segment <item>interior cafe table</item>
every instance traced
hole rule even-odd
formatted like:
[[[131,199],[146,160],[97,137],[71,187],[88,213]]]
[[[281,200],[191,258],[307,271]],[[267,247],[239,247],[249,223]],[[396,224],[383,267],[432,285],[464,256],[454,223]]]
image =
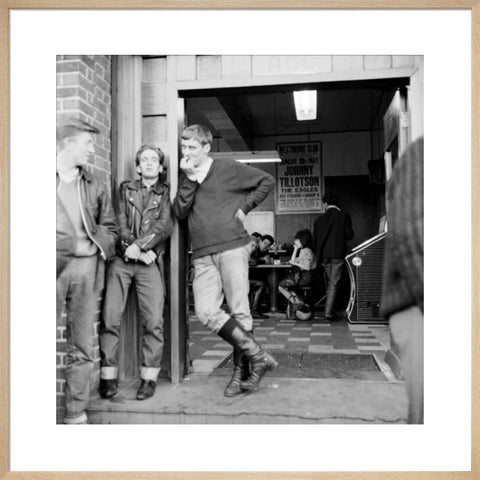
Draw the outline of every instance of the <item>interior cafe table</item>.
[[[270,290],[270,312],[277,312],[278,310],[277,302],[278,286],[280,279],[284,277],[287,270],[293,267],[288,263],[273,263],[271,264],[261,264],[248,267],[252,270],[258,270],[256,271],[265,270],[267,274],[266,275]],[[280,274],[283,272],[283,275]]]

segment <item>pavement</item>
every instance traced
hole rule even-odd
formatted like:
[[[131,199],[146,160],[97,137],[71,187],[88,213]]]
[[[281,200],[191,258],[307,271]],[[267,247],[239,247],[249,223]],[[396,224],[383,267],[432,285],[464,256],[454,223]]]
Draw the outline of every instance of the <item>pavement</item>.
[[[154,397],[144,401],[134,400],[139,380],[125,382],[117,396],[110,400],[104,400],[98,397],[91,401],[88,412],[90,423],[115,424],[320,424],[406,424],[407,402],[402,382],[395,381],[376,381],[325,379],[302,379],[276,378],[273,374],[263,379],[260,390],[239,397],[227,398],[222,395],[227,379],[223,377],[191,375],[181,384],[172,385],[165,378],[159,381]]]
[[[275,371],[267,374],[257,392],[231,398],[224,397],[223,392],[229,378],[213,372],[231,353],[231,349],[215,335],[207,331],[194,318],[190,324],[190,351],[192,358],[192,371],[181,384],[172,385],[166,377],[159,379],[154,397],[138,402],[135,397],[139,382],[139,378],[131,378],[122,383],[118,393],[113,399],[105,400],[96,395],[91,400],[88,411],[90,423],[113,424],[321,424],[406,424],[407,410],[407,400],[403,382],[396,377],[384,360],[390,344],[387,325],[351,325],[345,319],[331,324],[318,317],[309,322],[297,322],[288,320],[280,314],[264,320],[255,320],[255,337],[275,355],[275,351],[317,354],[330,353],[356,354],[360,353],[373,355],[382,375],[373,380],[353,378],[308,378],[275,376]]]

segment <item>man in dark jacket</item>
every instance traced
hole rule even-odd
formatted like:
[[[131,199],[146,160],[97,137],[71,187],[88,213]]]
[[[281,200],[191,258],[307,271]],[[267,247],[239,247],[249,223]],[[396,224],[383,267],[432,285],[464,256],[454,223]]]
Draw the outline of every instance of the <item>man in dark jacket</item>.
[[[72,424],[87,423],[86,409],[89,399],[91,375],[93,360],[91,353],[93,346],[93,326],[99,293],[103,287],[104,271],[104,262],[112,258],[117,234],[117,226],[107,186],[85,170],[88,160],[94,153],[94,134],[100,133],[97,129],[79,119],[71,118],[57,125],[57,286],[57,323],[60,318],[65,303],[67,319],[67,341],[69,345],[65,373],[65,423]]]
[[[175,214],[181,219],[188,217],[192,248],[192,261],[194,269],[193,287],[196,315],[201,322],[234,347],[234,374],[225,391],[225,396],[232,396],[255,390],[266,372],[278,366],[276,360],[256,342],[252,334],[252,319],[249,307],[249,276],[250,237],[243,224],[246,215],[267,197],[274,187],[274,178],[260,170],[227,158],[214,160],[209,155],[212,143],[212,135],[209,129],[201,125],[192,125],[183,130],[181,142],[183,157],[179,166],[183,173],[174,205]],[[220,308],[225,294],[231,315]]]
[[[341,210],[337,205],[338,201],[335,195],[328,193],[323,196],[322,200],[325,205],[325,213],[316,219],[314,223],[313,236],[313,244],[316,257],[322,265],[325,271],[327,278],[327,295],[325,309],[325,318],[330,321],[335,319],[334,307],[339,283],[342,275],[345,258],[347,251],[347,241],[352,239],[354,235],[351,219],[349,214]]]
[[[130,287],[134,282],[143,325],[142,342],[143,361],[140,374],[141,383],[137,393],[137,400],[144,400],[154,395],[162,357],[164,340],[163,335],[163,313],[165,293],[163,259],[167,239],[170,237],[173,227],[169,185],[162,181],[164,155],[160,148],[150,145],[143,145],[137,153],[135,159],[137,172],[142,179],[123,182],[120,187],[117,212],[120,229],[119,241],[117,245],[117,256],[108,268],[106,292],[103,309],[104,326],[100,338],[100,345],[102,357],[100,391],[102,398],[112,398],[118,391],[118,348],[122,315],[125,307]]]

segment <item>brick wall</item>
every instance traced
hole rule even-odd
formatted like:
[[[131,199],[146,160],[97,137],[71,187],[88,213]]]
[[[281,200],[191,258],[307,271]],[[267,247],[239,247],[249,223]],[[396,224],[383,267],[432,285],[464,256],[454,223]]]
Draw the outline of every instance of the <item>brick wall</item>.
[[[110,185],[111,165],[111,56],[58,55],[56,65],[56,99],[57,121],[72,116],[83,120],[94,126],[99,130],[100,134],[95,136],[95,154],[87,169]],[[57,405],[57,423],[62,423],[63,419],[65,383],[64,377],[67,347],[66,338],[67,328],[65,310],[57,326],[57,358],[56,362],[57,374],[57,385],[56,389]],[[95,361],[92,388],[97,388],[99,380],[100,357],[98,341],[99,317],[101,299],[100,297],[92,334],[94,338],[94,349],[93,354]]]
[[[111,148],[111,56],[58,55],[57,60],[56,76],[57,84],[57,120],[72,116],[82,119],[97,128],[100,132],[95,141],[95,156],[89,168],[101,178],[110,182]]]

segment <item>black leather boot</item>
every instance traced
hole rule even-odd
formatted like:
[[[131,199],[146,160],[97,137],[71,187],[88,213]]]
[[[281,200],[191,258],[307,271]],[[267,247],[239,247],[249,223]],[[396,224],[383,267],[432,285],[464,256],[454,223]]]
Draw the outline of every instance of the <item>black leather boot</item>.
[[[251,334],[243,329],[234,319],[230,318],[220,330],[218,335],[240,351],[243,355],[250,363],[250,376],[244,381],[240,383],[241,388],[245,390],[253,391],[257,389],[260,382],[263,377],[268,371],[272,370],[278,366],[278,362],[256,342]]]
[[[251,392],[257,390],[260,382],[265,374],[269,371],[275,369],[278,365],[278,363],[271,354],[262,349],[262,350],[250,358],[250,376],[244,381],[240,382],[240,388]]]
[[[238,349],[234,348],[233,353],[233,357],[234,369],[232,377],[223,394],[227,397],[231,397],[241,395],[247,393],[247,391],[241,389],[240,385],[241,381],[243,381],[247,379],[250,373],[249,364],[248,360]]]

